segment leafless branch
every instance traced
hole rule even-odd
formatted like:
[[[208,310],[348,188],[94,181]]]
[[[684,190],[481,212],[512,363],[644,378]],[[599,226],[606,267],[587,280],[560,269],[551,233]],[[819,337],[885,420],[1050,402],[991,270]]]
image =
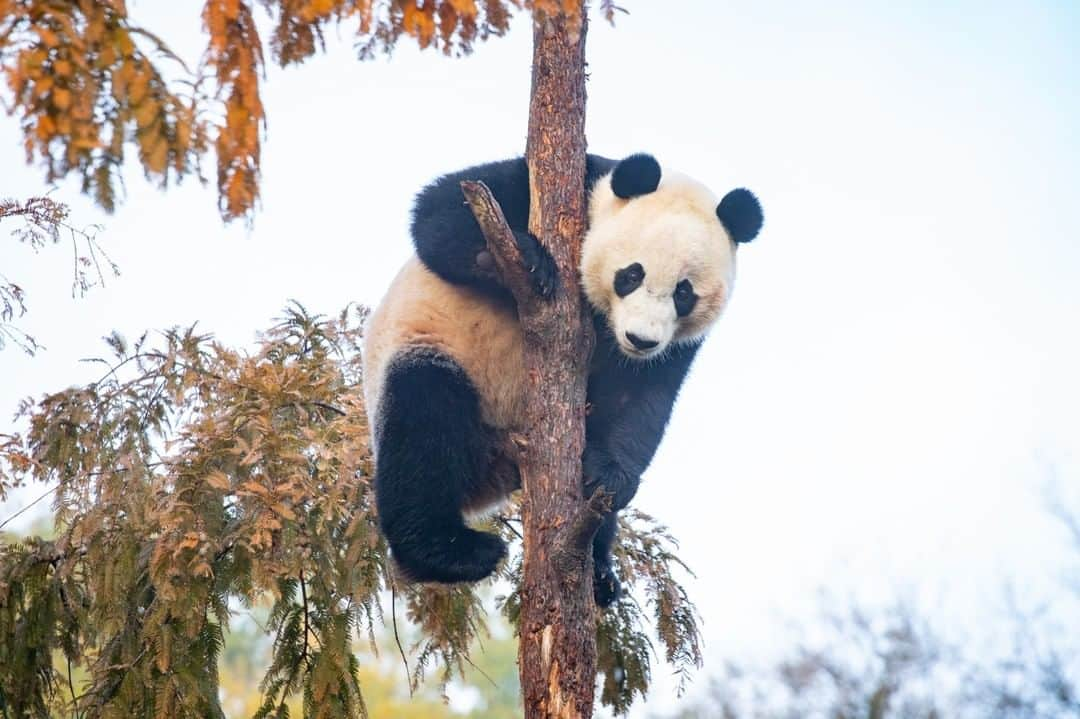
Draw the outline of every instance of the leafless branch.
[[[24,513],[54,492],[58,487],[58,485],[52,487],[25,506],[0,522],[0,529]]]
[[[399,636],[396,615],[396,584],[392,580],[390,584],[391,594],[391,615],[394,638],[406,671],[407,686],[409,687],[410,697],[412,697],[414,685],[406,654]]]
[[[503,283],[512,293],[519,307],[523,310],[534,302],[536,296],[529,284],[528,277],[514,236],[497,201],[487,186],[482,181],[461,181],[463,194],[479,224],[494,262],[496,273]]]
[[[304,634],[302,654],[301,656],[306,666],[310,669],[311,665],[311,658],[309,652],[309,635],[310,631],[309,620],[309,613],[306,583],[303,570],[299,571],[299,577],[304,625]]]

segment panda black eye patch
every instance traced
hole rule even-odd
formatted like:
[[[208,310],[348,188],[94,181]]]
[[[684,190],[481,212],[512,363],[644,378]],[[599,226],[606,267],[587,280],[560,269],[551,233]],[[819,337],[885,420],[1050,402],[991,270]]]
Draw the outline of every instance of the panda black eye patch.
[[[617,296],[621,298],[627,296],[638,288],[642,283],[645,276],[645,271],[640,263],[634,263],[624,268],[616,271],[614,278],[614,290]]]
[[[696,304],[698,297],[694,291],[692,283],[689,280],[685,279],[677,283],[673,296],[676,312],[679,317],[684,317],[690,314]]]

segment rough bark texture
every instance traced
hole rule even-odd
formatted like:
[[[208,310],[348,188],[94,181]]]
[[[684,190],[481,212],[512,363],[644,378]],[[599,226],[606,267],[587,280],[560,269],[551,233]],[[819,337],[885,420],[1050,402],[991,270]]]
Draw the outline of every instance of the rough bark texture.
[[[607,500],[604,495],[582,500],[581,460],[584,443],[587,367],[593,341],[591,324],[582,303],[577,279],[581,241],[586,228],[584,111],[585,107],[585,10],[582,5],[576,15],[535,17],[532,88],[527,153],[531,190],[530,229],[550,251],[559,269],[561,285],[553,300],[540,300],[531,290],[521,268],[519,253],[497,205],[481,183],[463,183],[463,189],[484,231],[501,276],[517,298],[524,337],[527,383],[525,436],[518,442],[518,467],[523,481],[524,572],[521,595],[519,666],[526,718],[565,719],[592,716],[596,672],[595,607],[592,595],[591,543]]]
[[[526,717],[592,717],[596,673],[595,612],[592,590],[591,540],[600,519],[582,501],[581,457],[584,446],[587,367],[593,341],[591,323],[584,313],[577,279],[582,237],[586,228],[585,177],[585,8],[580,6],[575,19],[564,17],[538,18],[534,28],[534,55],[527,152],[531,189],[530,230],[550,250],[560,270],[562,289],[552,304],[542,307],[523,324],[525,335],[525,365],[530,381],[526,407],[528,448],[520,465],[523,479],[524,574],[521,591],[519,666]]]

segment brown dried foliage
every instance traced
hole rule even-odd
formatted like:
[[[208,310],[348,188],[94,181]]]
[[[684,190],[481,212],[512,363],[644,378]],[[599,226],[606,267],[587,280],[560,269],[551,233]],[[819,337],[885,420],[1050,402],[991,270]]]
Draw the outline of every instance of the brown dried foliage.
[[[218,657],[233,614],[257,603],[272,603],[267,629],[274,637],[272,657],[261,686],[264,701],[256,717],[284,716],[289,696],[301,695],[307,716],[334,718],[365,716],[355,646],[383,623],[387,588],[395,587],[407,618],[419,626],[421,637],[412,649],[414,683],[436,666],[445,680],[471,662],[469,654],[485,629],[485,610],[473,586],[402,586],[394,577],[374,514],[368,428],[362,405],[359,346],[364,312],[351,309],[330,320],[311,315],[297,305],[262,336],[252,352],[230,348],[193,329],[176,329],[129,344],[117,334],[106,338],[111,351],[98,380],[25,402],[19,410],[20,433],[0,436],[0,502],[11,488],[34,482],[51,484],[58,537],[0,542],[0,704],[14,717],[77,714],[85,719],[145,717],[221,717],[217,686]],[[672,572],[679,564],[665,529],[636,514],[623,524],[618,570],[626,585],[643,587],[669,661],[682,669],[698,660],[696,618]],[[605,702],[622,712],[647,689],[652,652],[644,613],[631,596],[597,619]],[[515,589],[505,608],[513,622],[519,615],[520,553],[500,574]],[[488,526],[509,541],[518,539],[513,520],[503,517]],[[63,669],[80,668],[88,679],[76,689]]]

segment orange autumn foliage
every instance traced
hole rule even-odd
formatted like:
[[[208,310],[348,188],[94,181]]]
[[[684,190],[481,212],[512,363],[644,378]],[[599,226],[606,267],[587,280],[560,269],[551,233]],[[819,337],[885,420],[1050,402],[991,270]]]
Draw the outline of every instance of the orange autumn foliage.
[[[108,211],[114,209],[126,150],[133,148],[148,179],[162,186],[191,174],[204,181],[199,160],[213,148],[216,155],[219,207],[224,220],[251,216],[259,196],[260,154],[265,118],[259,87],[265,71],[264,46],[255,21],[258,8],[272,20],[269,47],[272,60],[282,66],[299,64],[324,47],[325,32],[330,24],[352,31],[359,59],[390,51],[403,35],[414,39],[421,48],[435,48],[448,55],[469,54],[476,41],[506,33],[513,11],[524,8],[540,15],[576,6],[568,0],[258,0],[206,0],[201,15],[208,44],[199,62],[190,63],[176,55],[162,38],[132,20],[124,0],[0,0],[0,69],[6,81],[6,106],[20,119],[28,163],[40,162],[50,183],[72,174],[82,179],[82,189]],[[602,1],[599,12],[610,21],[616,8],[610,0]]]
[[[50,183],[73,172],[81,176],[83,191],[92,194],[102,207],[111,210],[116,202],[114,184],[127,147],[133,145],[147,176],[165,186],[171,176],[179,178],[197,166],[198,157],[207,149],[207,127],[197,120],[194,98],[176,92],[148,56],[148,50],[168,50],[153,33],[129,25],[123,2],[31,2],[27,0],[0,0],[0,64],[6,81],[10,111],[21,118],[28,163],[40,158]]]
[[[259,79],[264,63],[261,44],[250,7],[238,0],[207,0],[202,15],[204,26],[211,37],[204,62],[214,70],[219,90],[218,95],[224,102],[224,122],[218,125],[215,147],[218,159],[219,208],[225,218],[242,216],[252,208],[257,198],[260,158],[260,126],[264,120],[264,112],[259,92]]]

